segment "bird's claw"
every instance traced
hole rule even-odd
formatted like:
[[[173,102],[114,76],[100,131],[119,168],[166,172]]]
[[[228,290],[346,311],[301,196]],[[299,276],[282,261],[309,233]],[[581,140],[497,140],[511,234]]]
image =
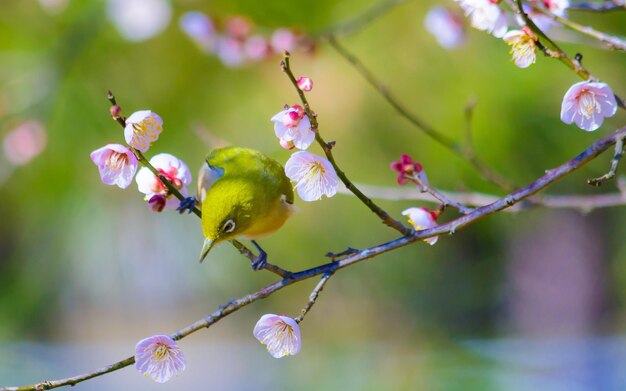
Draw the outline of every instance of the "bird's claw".
[[[256,247],[259,252],[259,254],[255,259],[251,261],[251,266],[253,270],[258,271],[264,269],[267,264],[267,253],[260,247],[256,241],[252,240],[252,244]]]
[[[185,212],[186,211],[190,214],[194,209],[197,203],[197,201],[195,197],[188,197],[184,199],[186,200],[181,201],[177,209],[176,210],[181,214]]]

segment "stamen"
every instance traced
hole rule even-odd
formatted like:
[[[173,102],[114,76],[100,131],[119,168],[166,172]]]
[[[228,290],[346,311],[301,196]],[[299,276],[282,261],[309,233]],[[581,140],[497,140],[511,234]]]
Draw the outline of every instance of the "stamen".
[[[126,154],[116,152],[112,152],[108,158],[105,163],[105,167],[106,166],[114,170],[118,170],[124,167],[128,164],[128,158]]]
[[[601,109],[599,104],[595,96],[594,92],[587,90],[583,90],[578,97],[578,109],[580,114],[586,118],[590,118],[594,113],[600,113]]]

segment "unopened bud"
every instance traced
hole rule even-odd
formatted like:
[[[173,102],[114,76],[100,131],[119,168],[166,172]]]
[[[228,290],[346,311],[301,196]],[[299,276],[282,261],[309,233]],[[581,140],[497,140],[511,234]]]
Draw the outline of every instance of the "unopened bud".
[[[121,112],[121,107],[118,105],[112,105],[110,108],[110,115],[115,119],[116,119],[120,116]]]
[[[303,77],[298,78],[297,83],[298,88],[303,91],[307,92],[312,90],[313,86],[313,83],[311,79],[307,77],[301,76]]]
[[[166,198],[164,195],[160,194],[156,194],[152,196],[148,202],[149,206],[153,212],[161,212],[165,208],[166,202]]]

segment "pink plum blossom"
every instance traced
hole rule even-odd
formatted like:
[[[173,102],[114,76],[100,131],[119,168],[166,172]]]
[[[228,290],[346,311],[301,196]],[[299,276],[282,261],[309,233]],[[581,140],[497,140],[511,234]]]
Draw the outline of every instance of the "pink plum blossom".
[[[570,6],[569,0],[540,0],[536,2],[544,3],[542,4],[554,14],[561,17],[565,17],[567,8]]]
[[[253,334],[261,343],[265,345],[269,353],[275,358],[280,358],[284,356],[294,355],[300,352],[301,348],[301,336],[298,323],[293,319],[286,316],[281,316],[273,314],[266,314],[261,317],[254,327]]]
[[[308,92],[312,90],[313,88],[313,82],[310,78],[302,76],[298,78],[297,83],[298,88],[303,91]]]
[[[243,40],[245,38],[251,33],[252,29],[252,24],[249,20],[244,17],[240,16],[235,16],[230,18],[227,22],[225,27],[226,33],[230,36],[234,38]]]
[[[243,41],[227,35],[218,36],[216,43],[215,50],[217,56],[224,65],[231,68],[234,68],[242,66],[246,59],[244,50]]]
[[[276,114],[271,119],[274,123],[274,128],[276,136],[283,142],[292,141],[295,147],[302,150],[306,149],[312,144],[315,139],[315,133],[311,128],[310,120],[301,106],[295,105]]]
[[[124,133],[127,144],[134,148],[135,148],[142,152],[146,152],[149,148],[152,142],[156,141],[163,130],[163,122],[160,116],[149,110],[141,110],[133,113],[127,118]]]
[[[123,37],[129,41],[137,42],[144,41],[162,32],[168,25],[171,19],[172,7],[168,0],[108,0],[107,9],[109,18]]]
[[[524,11],[540,30],[546,32],[551,27],[559,24],[548,14],[544,14],[540,8],[543,8],[560,17],[566,17],[566,10],[569,6],[569,0],[529,0],[530,5],[526,4],[523,4],[523,9]],[[522,17],[518,15],[517,20],[522,27],[526,24]]]
[[[425,208],[419,208],[413,207],[403,211],[402,215],[408,216],[409,222],[417,231],[431,228],[437,226],[436,220],[438,216],[438,214]],[[437,236],[423,240],[431,245],[433,245],[437,242],[438,238]]]
[[[292,155],[285,165],[285,170],[286,176],[296,183],[295,188],[301,199],[308,202],[321,199],[323,195],[330,197],[335,195],[338,187],[339,179],[334,168],[328,160],[324,158],[306,151],[299,151],[292,154]]]
[[[216,37],[216,31],[212,20],[204,13],[197,11],[191,11],[183,14],[179,20],[179,26],[183,32],[184,32],[202,49],[206,52],[211,52],[214,48]]]
[[[150,159],[150,164],[156,168],[176,189],[178,189],[183,196],[188,196],[187,186],[191,183],[192,178],[188,166],[181,160],[172,155],[166,153],[162,153],[156,155]],[[144,167],[139,170],[136,178],[136,182],[138,186],[138,190],[145,195],[145,200],[149,202],[152,201],[150,205],[153,210],[158,206],[161,201],[153,198],[156,194],[166,197],[165,207],[170,208],[177,208],[179,204],[179,200],[171,194],[170,195],[167,188],[148,168]]]
[[[255,61],[259,61],[264,59],[268,57],[271,53],[271,48],[267,40],[263,36],[259,35],[254,35],[247,38],[244,42],[243,49],[246,57],[251,60]]]
[[[135,349],[135,368],[141,372],[145,376],[149,376],[155,381],[159,383],[165,383],[174,376],[185,370],[186,366],[186,362],[184,354],[173,339],[167,335],[156,335],[143,339],[137,343]]]
[[[458,47],[465,41],[465,28],[462,16],[445,7],[439,6],[435,6],[428,11],[425,20],[425,27],[427,31],[433,35],[441,46],[446,49],[450,49]]]
[[[275,53],[281,53],[284,51],[291,51],[296,48],[297,42],[297,37],[295,33],[289,29],[285,28],[279,28],[273,32],[270,42],[271,46]]]
[[[390,168],[398,173],[397,180],[397,184],[403,185],[409,182],[405,176],[411,176],[415,174],[415,173],[419,174],[423,172],[423,168],[421,164],[413,161],[411,157],[407,154],[401,154],[400,160],[392,162],[390,165]]]
[[[611,117],[616,113],[617,107],[617,103],[614,95],[608,84],[601,82],[596,82],[582,81],[571,86],[564,96],[561,109],[561,120],[567,124],[575,123],[580,128],[587,131],[593,131],[599,128],[602,124],[605,117]]]
[[[16,127],[8,131],[3,140],[3,146],[4,152],[8,161],[16,166],[25,165],[45,150],[47,139],[44,126],[40,121],[30,120],[21,123]]]
[[[536,60],[536,47],[534,35],[526,26],[521,30],[511,30],[504,35],[503,40],[511,46],[511,55],[512,53],[514,63],[520,68],[526,68],[533,64]]]
[[[91,159],[94,163],[98,167],[102,182],[108,185],[116,185],[123,189],[127,188],[130,184],[137,170],[138,162],[134,154],[128,147],[118,144],[109,144],[94,151],[90,155]]]
[[[453,0],[459,4],[465,13],[465,14],[470,20],[471,25],[477,29],[486,31],[498,38],[501,38],[507,32],[507,19],[505,11],[500,6],[497,1],[491,0]]]

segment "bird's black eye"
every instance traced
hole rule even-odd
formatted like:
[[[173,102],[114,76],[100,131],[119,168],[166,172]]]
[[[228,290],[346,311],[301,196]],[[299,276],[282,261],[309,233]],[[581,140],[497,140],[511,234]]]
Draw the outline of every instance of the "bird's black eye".
[[[234,221],[232,219],[228,219],[224,224],[222,228],[222,231],[226,233],[229,233],[234,231],[236,226]]]

